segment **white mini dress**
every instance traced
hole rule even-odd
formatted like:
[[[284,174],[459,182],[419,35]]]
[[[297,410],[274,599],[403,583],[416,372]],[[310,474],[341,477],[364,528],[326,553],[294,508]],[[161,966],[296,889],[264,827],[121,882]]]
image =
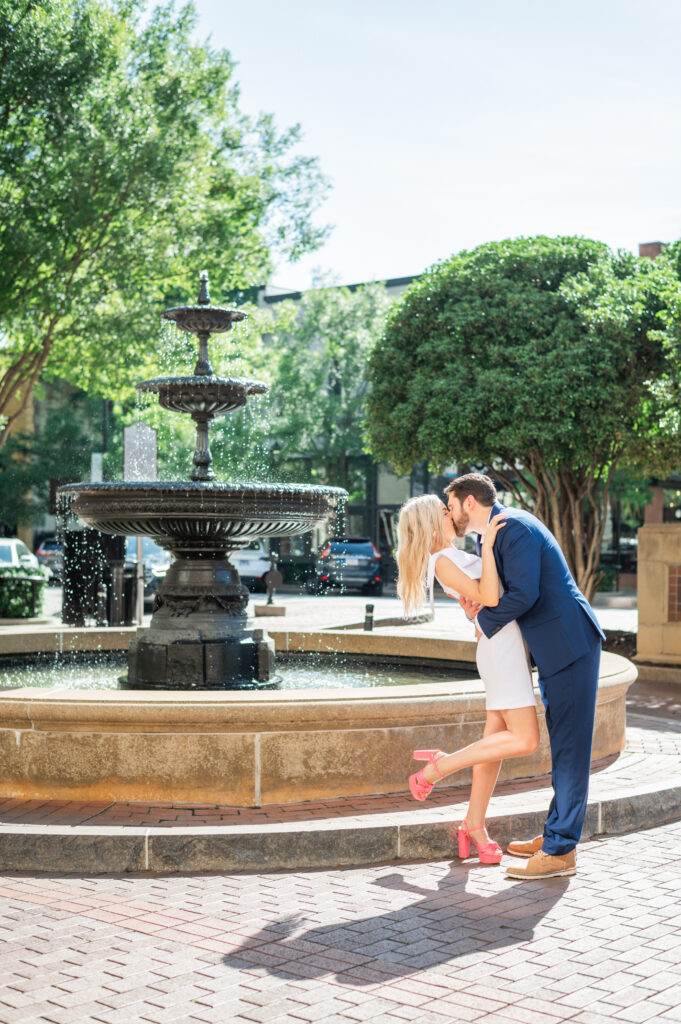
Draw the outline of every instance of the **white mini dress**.
[[[476,662],[479,673],[485,687],[487,710],[508,710],[536,705],[528,650],[517,623],[514,619],[489,638],[483,634],[477,643]],[[479,579],[482,572],[482,559],[450,546],[430,556],[427,573],[427,583],[432,609],[433,605],[434,578],[436,578],[435,565],[439,557],[445,556],[472,579]],[[448,594],[458,598],[459,593],[448,587],[438,578],[441,587]]]

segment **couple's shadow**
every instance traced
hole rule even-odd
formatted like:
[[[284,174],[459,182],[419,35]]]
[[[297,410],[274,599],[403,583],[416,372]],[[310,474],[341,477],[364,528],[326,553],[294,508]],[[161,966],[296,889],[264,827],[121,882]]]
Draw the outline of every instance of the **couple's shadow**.
[[[357,985],[374,983],[381,978],[377,975],[407,976],[430,967],[452,963],[462,956],[501,949],[531,940],[536,926],[560,899],[570,885],[567,877],[535,882],[520,882],[488,895],[466,891],[466,881],[479,870],[496,870],[481,867],[470,868],[457,863],[437,882],[437,888],[431,889],[414,884],[396,871],[378,878],[373,884],[384,889],[412,893],[422,898],[405,906],[362,918],[308,927],[302,915],[288,915],[266,925],[223,959],[225,965],[242,969],[258,967],[283,978],[300,977],[317,978],[332,975]]]

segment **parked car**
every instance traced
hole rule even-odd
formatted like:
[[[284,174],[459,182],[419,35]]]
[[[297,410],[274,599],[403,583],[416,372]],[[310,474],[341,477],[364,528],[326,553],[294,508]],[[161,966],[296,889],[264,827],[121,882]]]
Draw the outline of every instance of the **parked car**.
[[[265,592],[266,588],[264,577],[271,567],[270,557],[263,540],[253,540],[245,548],[229,553],[229,560],[239,573],[240,579],[250,590]]]
[[[380,596],[384,590],[380,573],[381,563],[381,556],[371,539],[366,537],[340,537],[330,539],[317,558],[313,577],[307,583],[308,592],[322,592],[325,588],[338,587],[344,589],[358,589],[364,593]]]
[[[56,537],[49,537],[42,540],[36,550],[35,554],[40,565],[47,568],[52,572],[52,582],[61,582],[63,573],[63,546],[61,540]]]
[[[0,538],[0,566],[21,567],[31,570],[39,568],[39,562],[35,555],[28,548],[22,540],[16,538]]]
[[[146,608],[152,605],[156,592],[172,563],[172,555],[149,538],[145,536],[142,540],[142,555],[144,566],[144,603]],[[126,566],[132,566],[137,564],[137,537],[126,537]]]

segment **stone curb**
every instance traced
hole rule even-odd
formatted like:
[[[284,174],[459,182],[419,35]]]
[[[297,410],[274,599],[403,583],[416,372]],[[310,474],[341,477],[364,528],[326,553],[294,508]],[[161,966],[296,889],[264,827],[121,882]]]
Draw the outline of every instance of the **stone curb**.
[[[364,866],[383,862],[450,859],[454,854],[457,819],[445,820],[412,811],[403,823],[384,820],[395,815],[376,815],[384,821],[352,821],[342,825],[337,818],[326,819],[302,830],[297,823],[207,828],[162,828],[23,825],[0,825],[0,870],[74,874],[121,874],[129,872],[174,873],[219,872],[243,872]],[[681,819],[681,785],[588,802],[583,839],[641,830]],[[489,831],[503,848],[513,838],[531,837],[542,832],[546,808],[517,813],[489,815]]]
[[[681,665],[658,664],[649,662],[640,661],[636,658],[632,659],[638,671],[638,681],[644,683],[650,683],[656,685],[666,685],[672,687],[677,687],[681,686]]]

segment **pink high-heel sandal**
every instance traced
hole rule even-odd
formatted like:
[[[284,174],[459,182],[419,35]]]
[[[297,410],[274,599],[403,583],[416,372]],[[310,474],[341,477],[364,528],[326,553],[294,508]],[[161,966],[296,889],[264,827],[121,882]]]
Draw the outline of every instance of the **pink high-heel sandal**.
[[[471,829],[464,820],[458,829],[458,854],[461,859],[467,858],[470,854],[470,841],[472,840],[476,847],[480,862],[484,864],[500,864],[503,854],[501,849],[497,843],[493,841],[480,845],[471,834],[472,832],[485,831],[483,826]]]
[[[409,776],[409,787],[412,794],[415,799],[424,802],[433,789],[434,783],[430,783],[424,776],[424,768]],[[437,750],[415,750],[413,753],[413,759],[423,761],[427,761],[435,770],[440,778],[444,778],[437,767],[437,762],[447,755],[444,751]]]

